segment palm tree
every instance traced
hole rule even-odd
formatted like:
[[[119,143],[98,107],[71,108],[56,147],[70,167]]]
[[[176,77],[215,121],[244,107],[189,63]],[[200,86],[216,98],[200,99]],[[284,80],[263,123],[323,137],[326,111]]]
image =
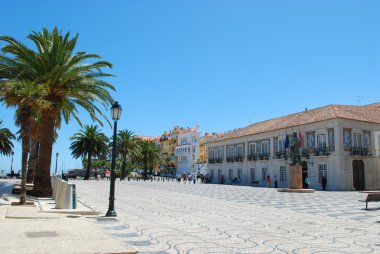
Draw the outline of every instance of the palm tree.
[[[122,130],[117,134],[116,145],[116,149],[117,153],[121,155],[122,159],[122,163],[121,170],[120,180],[124,180],[126,175],[126,171],[128,155],[133,156],[133,157],[140,156],[140,150],[138,145],[135,139],[134,134],[132,131],[128,130]]]
[[[87,167],[86,174],[84,180],[89,180],[92,163],[92,157],[96,156],[98,158],[102,155],[107,153],[109,148],[108,147],[109,140],[105,134],[99,131],[98,126],[92,125],[85,125],[81,131],[69,139],[73,140],[70,146],[70,150],[72,150],[72,156],[76,159],[80,157],[83,159],[87,158]]]
[[[26,37],[34,43],[35,49],[31,49],[13,38],[8,36],[0,36],[0,40],[7,44],[1,49],[0,60],[0,79],[3,83],[12,80],[31,81],[41,86],[46,93],[44,99],[49,102],[49,107],[43,108],[40,113],[39,133],[43,133],[44,138],[40,140],[40,147],[39,170],[35,180],[34,193],[38,196],[46,196],[51,194],[50,175],[50,170],[52,155],[52,146],[54,142],[54,132],[62,116],[67,124],[72,116],[81,124],[77,114],[78,107],[85,109],[95,121],[102,125],[101,120],[96,116],[99,114],[110,123],[98,106],[103,105],[107,110],[113,101],[108,90],[114,90],[113,86],[101,79],[112,75],[102,72],[102,68],[109,68],[113,66],[108,62],[100,60],[101,56],[84,52],[75,52],[78,35],[70,39],[70,33],[63,34],[55,27],[52,32],[45,28],[40,32],[33,32]]]
[[[31,81],[23,81],[11,80],[13,81],[3,82],[0,88],[0,101],[3,101],[7,107],[17,107],[16,114],[16,122],[20,127],[20,131],[22,143],[22,170],[21,183],[20,204],[25,204],[26,200],[26,180],[28,159],[30,148],[30,142],[31,130],[35,125],[35,118],[34,114],[38,114],[39,110],[43,108],[45,105],[43,98],[45,96],[45,92],[41,88]]]
[[[12,153],[13,149],[13,145],[12,140],[16,139],[15,138],[15,135],[7,128],[1,128],[2,126],[2,122],[0,119],[0,154],[5,155],[3,156],[8,156]]]
[[[150,171],[152,172],[152,168],[156,165],[160,164],[162,161],[160,154],[161,156],[161,147],[152,141],[144,140],[140,139],[138,143],[140,147],[141,156],[139,157],[144,166],[144,177],[145,181],[147,178],[147,174],[148,166],[150,167]]]

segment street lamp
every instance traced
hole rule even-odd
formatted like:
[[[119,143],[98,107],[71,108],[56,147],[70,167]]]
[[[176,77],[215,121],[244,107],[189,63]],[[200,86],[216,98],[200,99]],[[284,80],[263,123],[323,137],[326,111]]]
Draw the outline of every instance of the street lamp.
[[[114,129],[113,140],[112,155],[111,172],[110,191],[109,202],[109,206],[108,210],[106,214],[107,217],[116,217],[117,215],[114,209],[114,204],[115,196],[114,198],[115,192],[115,174],[116,154],[116,144],[117,126],[117,122],[120,118],[122,110],[121,105],[116,102],[112,105],[111,110],[111,114],[112,118],[114,121]]]
[[[57,151],[56,156],[56,161],[55,172],[55,176],[57,173],[57,165],[59,153]]]
[[[11,175],[13,171],[13,158],[14,152],[12,149],[11,156],[12,154],[11,159]],[[12,174],[12,176],[13,176],[13,175]]]

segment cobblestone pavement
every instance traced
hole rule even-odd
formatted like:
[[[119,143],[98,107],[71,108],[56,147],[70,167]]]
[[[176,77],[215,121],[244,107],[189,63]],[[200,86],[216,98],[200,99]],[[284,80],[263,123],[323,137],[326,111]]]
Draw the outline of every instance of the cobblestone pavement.
[[[365,195],[357,192],[317,192],[312,194],[306,193],[279,193],[274,189],[224,185],[198,184],[187,184],[171,182],[118,182],[116,184],[116,194],[115,207],[120,221],[98,221],[104,229],[130,246],[135,246],[142,253],[339,253],[380,253],[380,212],[379,203],[370,203],[371,210],[364,211],[365,203],[357,201]],[[78,198],[105,214],[108,207],[109,181],[75,181],[78,186]]]

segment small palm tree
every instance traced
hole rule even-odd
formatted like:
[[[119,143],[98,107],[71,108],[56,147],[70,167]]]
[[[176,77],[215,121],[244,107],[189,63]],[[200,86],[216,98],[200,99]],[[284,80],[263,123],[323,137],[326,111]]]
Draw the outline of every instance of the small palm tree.
[[[156,165],[162,163],[161,154],[161,147],[155,143],[151,141],[145,140],[139,140],[138,145],[139,143],[141,156],[139,157],[141,161],[144,166],[144,179],[147,179],[147,174],[148,166],[150,167],[150,171],[152,172],[152,168]]]
[[[98,129],[98,126],[92,125],[85,125],[81,131],[69,139],[73,140],[70,146],[70,150],[72,150],[72,156],[76,159],[80,157],[83,159],[88,159],[86,164],[87,168],[86,173],[84,180],[89,180],[92,163],[92,157],[99,157],[104,154],[107,154],[109,148],[108,147],[109,140],[107,136]]]
[[[122,164],[121,169],[120,180],[124,180],[126,175],[127,162],[128,156],[132,157],[136,157],[140,156],[140,149],[135,139],[134,134],[132,131],[128,130],[122,130],[117,134],[116,147],[117,153],[121,155],[122,159]]]
[[[5,156],[9,156],[12,152],[14,147],[12,141],[13,140],[15,139],[15,135],[7,128],[1,128],[2,126],[2,121],[0,121],[0,154],[1,154]]]

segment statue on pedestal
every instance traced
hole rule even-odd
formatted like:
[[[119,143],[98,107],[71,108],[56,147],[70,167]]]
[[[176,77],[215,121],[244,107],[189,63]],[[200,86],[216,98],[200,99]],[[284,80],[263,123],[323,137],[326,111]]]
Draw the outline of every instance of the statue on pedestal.
[[[290,147],[290,156],[292,161],[292,165],[301,164],[302,162],[302,160],[299,145],[299,140],[295,131],[291,140]]]

